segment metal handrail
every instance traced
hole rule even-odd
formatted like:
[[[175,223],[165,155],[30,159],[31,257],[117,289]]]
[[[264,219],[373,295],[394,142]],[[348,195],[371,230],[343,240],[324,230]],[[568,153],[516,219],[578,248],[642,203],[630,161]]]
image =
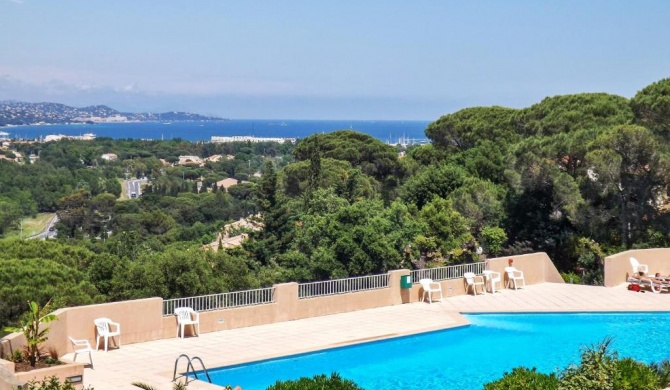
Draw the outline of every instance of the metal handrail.
[[[437,281],[462,278],[464,273],[469,272],[473,272],[476,274],[481,274],[486,268],[486,262],[476,262],[478,263],[461,264],[442,267],[429,268],[411,271],[411,278],[413,283],[416,284],[422,279],[430,279]]]
[[[389,287],[389,274],[373,275],[349,278],[315,282],[303,283],[299,283],[299,299],[311,298],[315,297],[341,294],[385,288]]]
[[[172,316],[176,307],[189,307],[199,312],[225,309],[244,306],[248,306],[271,303],[274,303],[274,287],[257,289],[206,295],[191,297],[168,299],[163,300],[163,316]]]
[[[177,372],[177,368],[179,360],[184,356],[187,360],[187,370],[184,376],[185,376],[186,380],[186,384],[188,384],[188,380],[189,378],[188,374],[193,373],[195,379],[197,380],[199,379],[192,363],[195,359],[201,363],[202,369],[205,373],[207,377],[208,383],[212,383],[208,372],[201,358],[196,356],[192,358],[185,354],[181,354],[176,360],[175,363],[173,375],[173,383],[177,378],[176,374]]]

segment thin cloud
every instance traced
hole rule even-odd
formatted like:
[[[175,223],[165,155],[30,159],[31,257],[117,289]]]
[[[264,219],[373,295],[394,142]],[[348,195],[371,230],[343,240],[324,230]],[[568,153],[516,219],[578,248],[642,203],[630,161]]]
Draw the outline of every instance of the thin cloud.
[[[25,2],[22,0],[7,0],[10,2],[16,4],[22,4]]]

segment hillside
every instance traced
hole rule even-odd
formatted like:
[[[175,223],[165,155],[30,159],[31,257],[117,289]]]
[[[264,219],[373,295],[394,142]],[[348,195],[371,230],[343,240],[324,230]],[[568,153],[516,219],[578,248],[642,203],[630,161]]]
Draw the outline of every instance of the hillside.
[[[121,112],[104,105],[100,105],[78,108],[56,103],[33,103],[14,101],[0,101],[0,126],[13,125],[24,125],[44,123],[52,124],[73,123],[129,122],[144,121],[211,121],[222,120],[222,118],[206,116],[184,112],[146,113],[133,113]]]

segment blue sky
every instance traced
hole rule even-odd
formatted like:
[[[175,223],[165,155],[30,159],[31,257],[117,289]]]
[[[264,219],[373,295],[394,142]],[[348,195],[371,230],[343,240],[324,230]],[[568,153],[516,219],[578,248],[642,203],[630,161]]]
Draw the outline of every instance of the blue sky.
[[[433,0],[243,1],[213,0],[190,1],[90,0],[0,0],[0,100],[53,101],[77,106],[104,104],[126,111],[188,111],[234,118],[283,119],[408,119],[432,120],[465,107],[485,105],[525,107],[553,95],[586,92],[605,92],[631,97],[646,85],[670,75],[670,29],[667,24],[670,7],[669,1],[570,0],[442,1]]]

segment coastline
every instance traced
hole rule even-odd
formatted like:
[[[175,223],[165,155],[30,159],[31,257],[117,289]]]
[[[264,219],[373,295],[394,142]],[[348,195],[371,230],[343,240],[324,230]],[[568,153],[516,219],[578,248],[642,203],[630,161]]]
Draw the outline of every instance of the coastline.
[[[42,123],[27,125],[10,125],[0,127],[0,131],[10,132],[10,139],[33,140],[43,138],[48,135],[80,136],[86,133],[93,133],[99,138],[158,140],[178,139],[195,142],[210,142],[211,137],[230,137],[237,136],[261,138],[305,138],[313,134],[326,133],[341,130],[351,130],[366,134],[385,142],[393,143],[398,140],[428,141],[424,131],[429,121],[378,121],[374,120],[362,121],[330,120],[260,120],[246,119],[238,120],[230,119],[213,121],[140,121],[60,124]]]

